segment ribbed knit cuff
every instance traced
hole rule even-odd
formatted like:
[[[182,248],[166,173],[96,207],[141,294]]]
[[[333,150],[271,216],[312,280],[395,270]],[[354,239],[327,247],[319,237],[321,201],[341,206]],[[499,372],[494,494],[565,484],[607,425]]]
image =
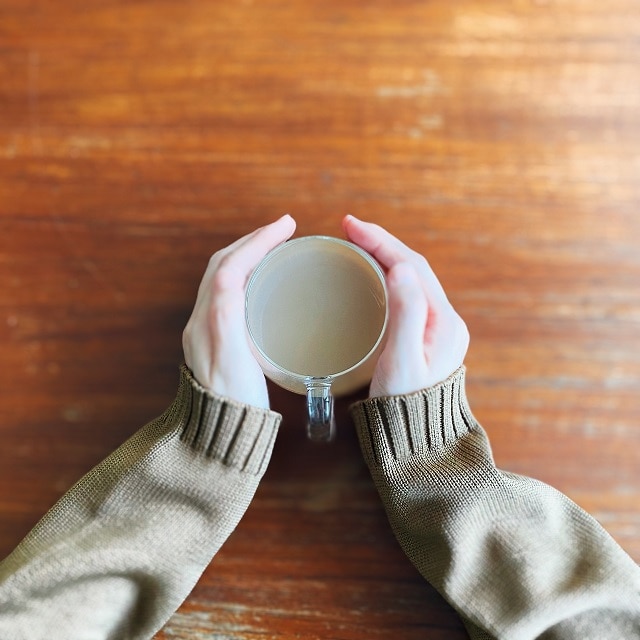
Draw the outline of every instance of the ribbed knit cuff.
[[[186,365],[180,367],[180,381],[174,409],[181,415],[179,420],[182,425],[180,440],[194,450],[209,458],[221,461],[225,464],[255,475],[261,474],[266,468],[282,416],[275,412],[248,405],[214,394],[200,385]]]
[[[386,460],[400,460],[420,452],[437,452],[474,428],[477,423],[468,405],[465,392],[465,369],[463,365],[445,381],[429,388],[407,395],[372,398],[352,405],[351,414],[356,426],[364,455],[369,465],[380,465]]]

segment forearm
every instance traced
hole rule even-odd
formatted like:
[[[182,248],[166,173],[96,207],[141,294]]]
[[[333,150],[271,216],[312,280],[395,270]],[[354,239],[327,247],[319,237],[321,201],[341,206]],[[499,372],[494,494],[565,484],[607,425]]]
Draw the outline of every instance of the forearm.
[[[184,600],[217,550],[236,526],[252,498],[269,459],[279,421],[278,415],[206,394],[183,367],[177,399],[165,414],[145,427],[73,487],[42,520],[12,554],[0,564],[0,636],[33,640],[43,638],[150,638]]]
[[[472,637],[535,638],[546,632],[550,638],[589,638],[583,630],[595,628],[590,620],[606,619],[608,632],[618,623],[622,634],[602,637],[624,637],[629,628],[640,630],[640,570],[596,522],[561,493],[535,480],[502,472],[495,467],[486,435],[469,410],[464,393],[464,370],[460,370],[444,383],[413,395],[366,401],[353,409],[365,455],[397,537],[411,561],[461,614]]]

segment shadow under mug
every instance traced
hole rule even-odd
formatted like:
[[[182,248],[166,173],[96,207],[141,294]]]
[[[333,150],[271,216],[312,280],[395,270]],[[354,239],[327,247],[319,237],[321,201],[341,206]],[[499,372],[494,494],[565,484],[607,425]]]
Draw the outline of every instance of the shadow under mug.
[[[387,292],[383,270],[369,254],[350,242],[329,236],[305,236],[285,242],[274,249],[259,263],[248,281],[245,303],[246,322],[253,353],[267,377],[280,386],[295,393],[306,395],[308,412],[307,433],[311,440],[330,441],[335,435],[333,397],[353,392],[369,382],[382,347],[388,319]]]

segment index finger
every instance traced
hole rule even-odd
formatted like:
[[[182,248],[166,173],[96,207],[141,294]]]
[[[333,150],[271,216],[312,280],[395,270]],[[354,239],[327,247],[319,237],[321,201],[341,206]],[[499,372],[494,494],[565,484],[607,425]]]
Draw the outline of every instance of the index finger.
[[[409,262],[415,267],[423,280],[425,291],[431,301],[433,294],[447,298],[443,288],[428,262],[423,256],[411,249],[381,226],[362,221],[350,215],[345,217],[343,225],[349,239],[372,255],[386,268],[390,269],[397,264]]]
[[[272,249],[289,238],[295,230],[296,224],[293,218],[287,214],[274,222],[258,229],[240,238],[230,245],[213,255],[203,278],[201,289],[208,290],[213,276],[217,274],[219,288],[243,290],[249,275],[266,254]]]
[[[413,262],[415,258],[415,252],[386,230],[378,225],[362,221],[348,214],[342,223],[349,239],[360,246],[372,255],[384,266],[388,269],[401,262]]]
[[[293,218],[288,214],[242,238],[231,246],[222,260],[226,266],[240,273],[246,279],[257,265],[268,252],[292,236],[296,228],[296,224]]]

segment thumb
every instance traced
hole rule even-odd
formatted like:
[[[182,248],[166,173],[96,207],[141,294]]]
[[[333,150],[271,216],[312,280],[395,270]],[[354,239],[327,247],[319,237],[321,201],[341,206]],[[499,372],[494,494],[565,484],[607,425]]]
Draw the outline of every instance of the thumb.
[[[412,392],[423,388],[428,371],[424,348],[424,337],[428,314],[428,303],[417,272],[411,264],[405,262],[394,265],[389,271],[387,277],[389,300],[389,321],[385,347],[381,355],[372,381],[371,396],[398,395]]]
[[[424,291],[416,271],[409,263],[404,262],[395,264],[388,272],[387,279],[389,298],[389,321],[387,343],[387,349],[398,354],[401,360],[407,358],[410,354],[417,353],[422,354],[424,349],[423,342],[428,313],[428,306]]]

